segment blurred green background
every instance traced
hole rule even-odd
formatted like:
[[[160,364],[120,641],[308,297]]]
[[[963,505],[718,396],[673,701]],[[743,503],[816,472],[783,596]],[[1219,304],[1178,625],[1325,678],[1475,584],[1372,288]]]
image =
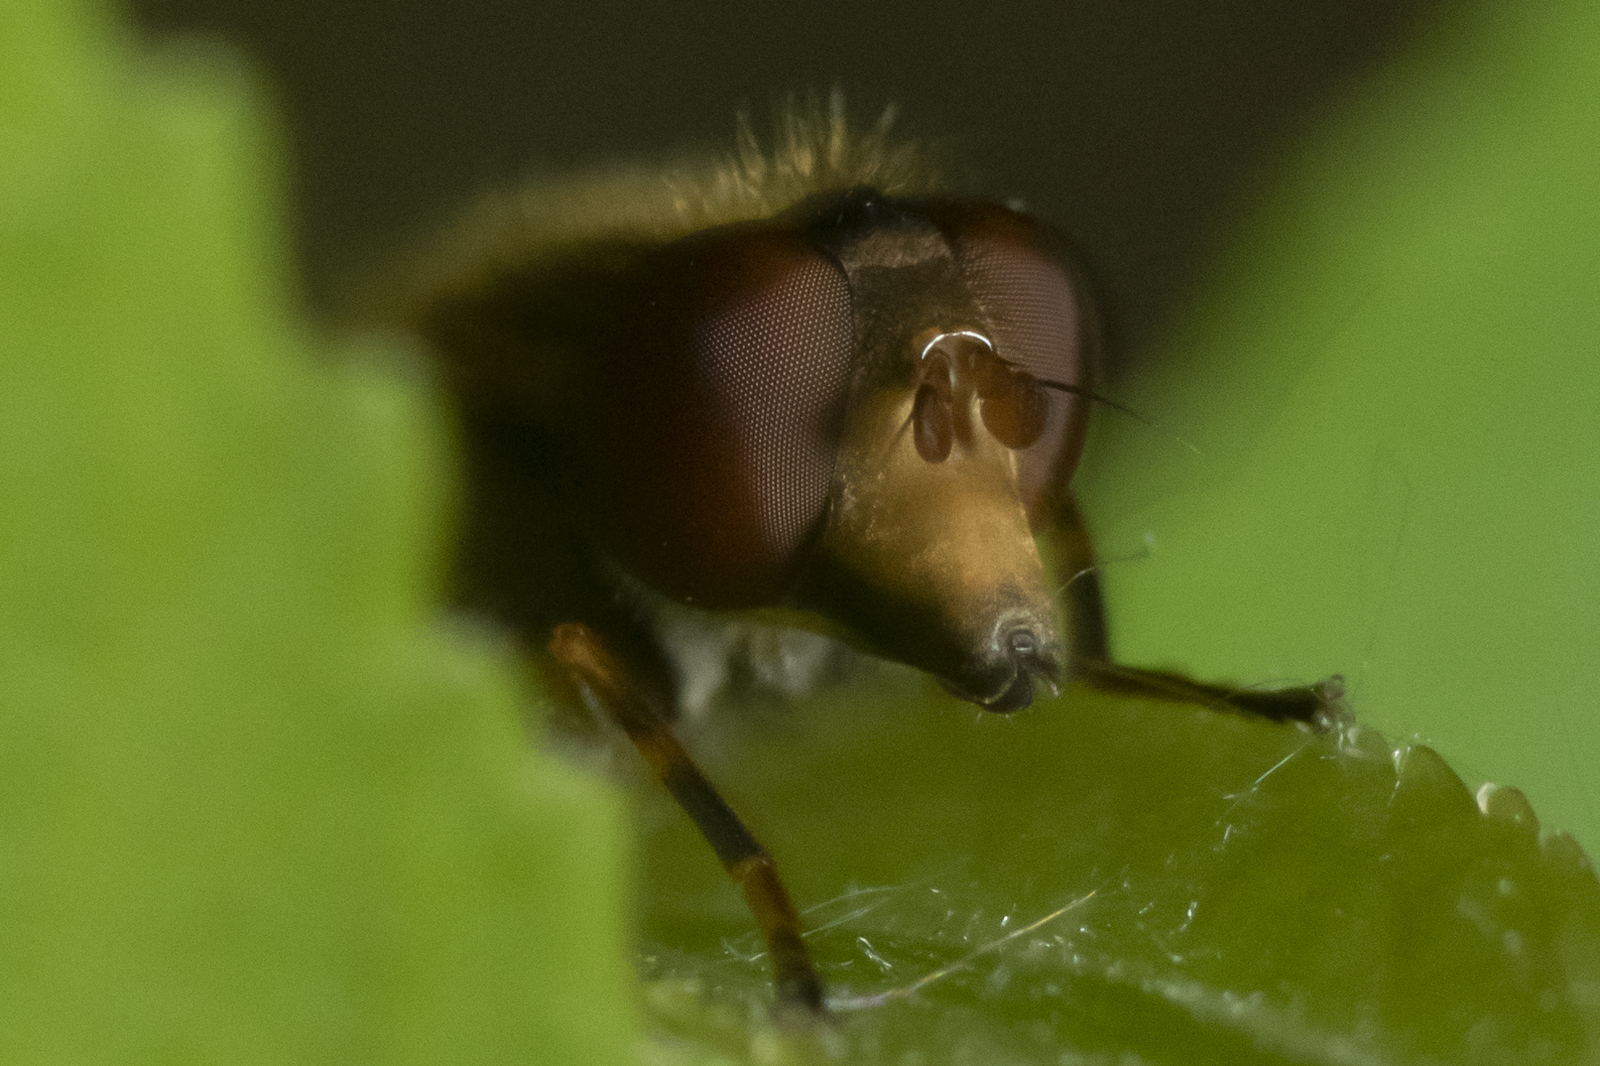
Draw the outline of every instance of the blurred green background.
[[[1419,733],[1469,779],[1522,786],[1546,823],[1572,831],[1591,851],[1600,846],[1600,715],[1594,712],[1600,626],[1600,253],[1600,6],[1557,2],[1515,8],[1487,6],[1478,18],[1440,25],[1409,56],[1372,78],[1307,139],[1231,242],[1162,358],[1119,382],[1121,396],[1200,449],[1198,456],[1127,423],[1107,418],[1084,484],[1106,556],[1149,555],[1107,572],[1124,654],[1137,661],[1172,661],[1244,679],[1290,679],[1344,673],[1356,714],[1399,739]]]

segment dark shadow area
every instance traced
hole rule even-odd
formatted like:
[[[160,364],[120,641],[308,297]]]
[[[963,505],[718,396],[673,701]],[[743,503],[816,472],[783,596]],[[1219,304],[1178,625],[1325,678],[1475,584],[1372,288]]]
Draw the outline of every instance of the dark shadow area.
[[[790,92],[841,86],[863,117],[892,102],[902,108],[904,131],[934,141],[989,194],[1019,198],[1075,236],[1099,281],[1123,364],[1150,348],[1190,289],[1216,234],[1246,201],[1255,180],[1323,103],[1392,55],[1449,0],[1332,0],[1298,5],[1265,0],[1022,2],[983,8],[966,2],[773,4],[712,0],[706,3],[479,0],[471,4],[225,0],[134,0],[134,13],[145,29],[221,35],[265,65],[288,121],[299,248],[312,303],[324,307],[360,255],[436,219],[480,189],[530,174],[730,143],[735,111],[746,107],[759,118]]]

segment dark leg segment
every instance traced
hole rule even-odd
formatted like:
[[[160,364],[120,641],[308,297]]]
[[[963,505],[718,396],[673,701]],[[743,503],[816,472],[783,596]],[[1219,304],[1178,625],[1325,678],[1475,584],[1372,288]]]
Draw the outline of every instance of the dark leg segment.
[[[1069,657],[1073,676],[1092,687],[1111,692],[1205,705],[1215,709],[1278,721],[1303,721],[1320,730],[1332,729],[1349,718],[1342,701],[1343,681],[1337,675],[1315,685],[1270,689],[1251,689],[1199,681],[1178,673],[1120,665],[1113,661],[1097,565],[1087,528],[1074,500],[1069,497],[1059,509],[1055,539],[1061,570],[1069,580],[1064,592],[1069,631]]]
[[[572,622],[555,627],[549,650],[593,695],[628,736],[652,770],[711,845],[730,876],[742,886],[748,904],[767,943],[775,974],[778,1007],[800,1007],[813,1014],[825,1013],[823,985],[803,941],[801,921],[769,855],[691,759],[672,732],[668,722],[591,628]]]
[[[1319,730],[1331,729],[1344,720],[1346,714],[1340,701],[1343,693],[1342,679],[1336,676],[1313,685],[1260,690],[1198,681],[1179,673],[1141,668],[1094,660],[1074,660],[1074,670],[1082,681],[1103,691],[1200,704],[1219,710],[1277,721],[1298,721],[1310,724]]]

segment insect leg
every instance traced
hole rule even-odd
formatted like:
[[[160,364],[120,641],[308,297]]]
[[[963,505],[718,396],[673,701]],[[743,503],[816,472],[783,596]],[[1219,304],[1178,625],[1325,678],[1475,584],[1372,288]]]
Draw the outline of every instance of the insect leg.
[[[1335,676],[1313,685],[1268,689],[1255,689],[1199,681],[1179,673],[1117,664],[1111,650],[1102,592],[1092,544],[1083,516],[1070,494],[1057,509],[1055,539],[1061,570],[1070,577],[1065,590],[1071,675],[1102,691],[1206,705],[1214,709],[1277,721],[1303,721],[1321,730],[1331,729],[1349,716],[1342,703],[1343,679]]]
[[[554,628],[549,649],[582,686],[586,687],[628,736],[657,777],[695,823],[731,877],[741,885],[749,907],[767,943],[775,974],[776,996],[779,1008],[801,1008],[813,1014],[825,1013],[823,984],[802,938],[802,923],[770,856],[691,759],[672,731],[668,721],[590,626],[568,622]]]

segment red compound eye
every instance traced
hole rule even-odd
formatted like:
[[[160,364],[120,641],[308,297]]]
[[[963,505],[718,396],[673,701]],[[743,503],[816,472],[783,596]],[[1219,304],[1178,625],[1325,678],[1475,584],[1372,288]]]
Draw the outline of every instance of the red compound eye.
[[[982,403],[982,419],[990,433],[1019,451],[1019,485],[1030,510],[1050,485],[1070,478],[1086,432],[1087,403],[1058,389],[1054,395],[1039,382],[1048,381],[1085,389],[1091,385],[1091,334],[1086,331],[1085,311],[1062,241],[1039,221],[999,205],[969,201],[933,201],[924,209],[952,244],[966,282],[987,316],[986,331],[1002,366],[1020,380],[1011,381],[998,373]]]
[[[823,516],[843,424],[853,347],[852,303],[847,279],[838,265],[811,247],[797,230],[774,222],[713,227],[668,246],[656,256],[627,338],[630,359],[625,373],[613,373],[611,399],[619,429],[597,427],[595,451],[604,457],[605,498],[614,510],[607,526],[610,552],[658,589],[716,607],[757,604],[783,585],[800,549]]]

